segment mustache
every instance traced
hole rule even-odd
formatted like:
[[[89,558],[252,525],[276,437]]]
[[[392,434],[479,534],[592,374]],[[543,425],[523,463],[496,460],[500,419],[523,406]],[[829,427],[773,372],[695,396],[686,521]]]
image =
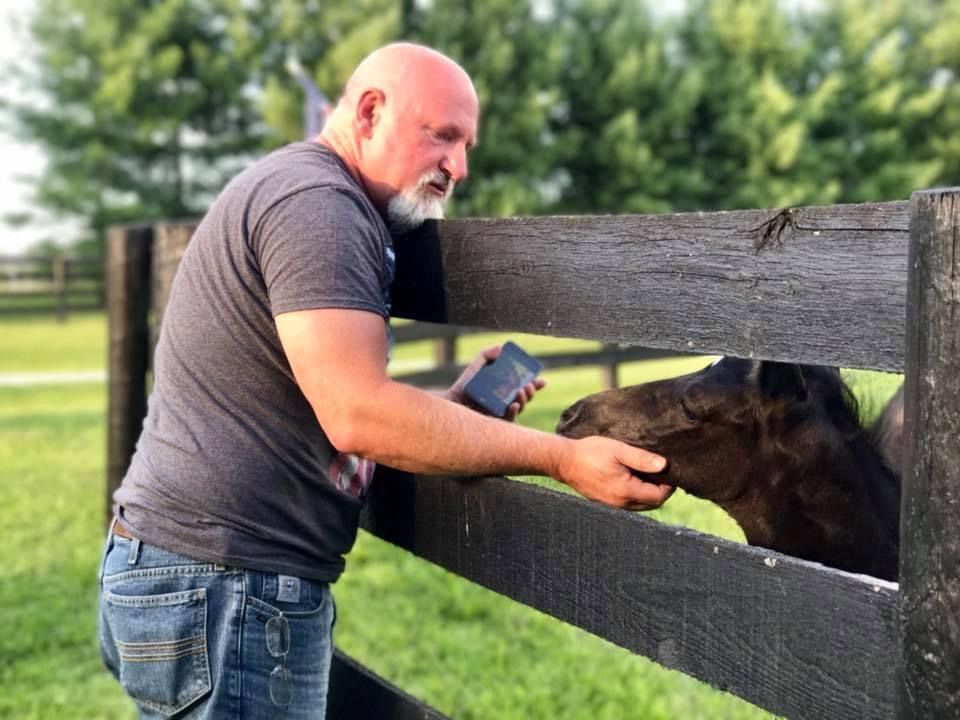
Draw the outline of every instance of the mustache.
[[[452,193],[456,182],[446,173],[440,170],[433,170],[422,176],[417,185],[417,190],[425,190],[427,186],[432,184],[441,188],[447,197]]]

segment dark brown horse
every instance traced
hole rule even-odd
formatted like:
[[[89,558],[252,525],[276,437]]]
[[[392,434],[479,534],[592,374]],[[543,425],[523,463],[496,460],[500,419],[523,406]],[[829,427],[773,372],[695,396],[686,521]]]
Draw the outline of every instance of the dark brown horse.
[[[656,481],[671,484],[719,505],[739,523],[749,543],[842,569],[893,580],[897,577],[900,483],[858,421],[855,400],[835,369],[773,362],[725,358],[702,370],[678,378],[599,393],[582,399],[563,412],[557,431],[572,438],[603,434],[658,453],[668,458],[669,466]]]

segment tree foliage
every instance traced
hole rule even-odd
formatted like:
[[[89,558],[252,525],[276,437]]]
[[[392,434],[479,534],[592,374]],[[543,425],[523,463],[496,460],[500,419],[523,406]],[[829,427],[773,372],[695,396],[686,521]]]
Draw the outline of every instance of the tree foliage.
[[[301,91],[283,67],[293,53],[328,95],[334,98],[363,55],[392,39],[406,38],[432,45],[461,61],[474,77],[482,108],[480,144],[471,157],[471,176],[456,195],[454,214],[495,215],[550,213],[642,212],[813,204],[903,198],[916,188],[960,182],[960,0],[841,0],[813,5],[773,0],[689,0],[680,14],[664,14],[655,2],[603,0],[357,0],[342,4],[309,0],[40,0],[30,29],[36,50],[23,72],[36,100],[10,109],[22,135],[45,148],[50,166],[36,186],[39,203],[60,213],[85,217],[95,238],[112,222],[198,214],[232,173],[264,150],[301,137]]]
[[[624,3],[613,0],[556,0],[552,3],[479,3],[452,0],[432,4],[415,25],[417,38],[462,59],[475,78],[483,107],[481,142],[472,159],[472,175],[455,210],[472,214],[637,212],[759,207],[898,199],[921,187],[960,182],[960,89],[956,78],[960,68],[960,1],[844,0],[811,6],[768,0],[689,0],[679,16],[664,15],[653,2]]]

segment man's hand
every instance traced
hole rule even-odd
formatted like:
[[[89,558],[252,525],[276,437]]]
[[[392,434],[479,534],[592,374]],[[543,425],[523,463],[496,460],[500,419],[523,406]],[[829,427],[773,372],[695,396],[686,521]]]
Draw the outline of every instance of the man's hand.
[[[467,397],[464,391],[467,384],[477,373],[483,367],[496,359],[500,355],[502,348],[499,344],[483,350],[464,370],[458,379],[443,396],[450,401],[478,410],[477,406]],[[535,394],[539,390],[545,386],[546,382],[541,378],[537,378],[519,390],[514,402],[509,405],[503,419],[513,421]]]
[[[666,468],[666,460],[655,454],[605,437],[593,436],[573,441],[572,450],[559,468],[559,479],[586,497],[616,507],[634,510],[648,510],[660,507],[675,490],[671,486],[643,480],[631,471],[654,474]]]

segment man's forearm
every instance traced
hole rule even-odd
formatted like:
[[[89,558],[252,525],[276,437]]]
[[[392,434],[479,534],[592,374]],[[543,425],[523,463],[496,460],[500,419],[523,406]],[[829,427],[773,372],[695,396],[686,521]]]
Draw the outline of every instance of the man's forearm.
[[[369,397],[353,402],[348,417],[341,419],[339,428],[330,428],[333,442],[339,449],[406,471],[436,474],[446,473],[465,474],[539,474],[557,477],[565,455],[570,452],[571,440],[486,416],[427,392],[386,379]]]

